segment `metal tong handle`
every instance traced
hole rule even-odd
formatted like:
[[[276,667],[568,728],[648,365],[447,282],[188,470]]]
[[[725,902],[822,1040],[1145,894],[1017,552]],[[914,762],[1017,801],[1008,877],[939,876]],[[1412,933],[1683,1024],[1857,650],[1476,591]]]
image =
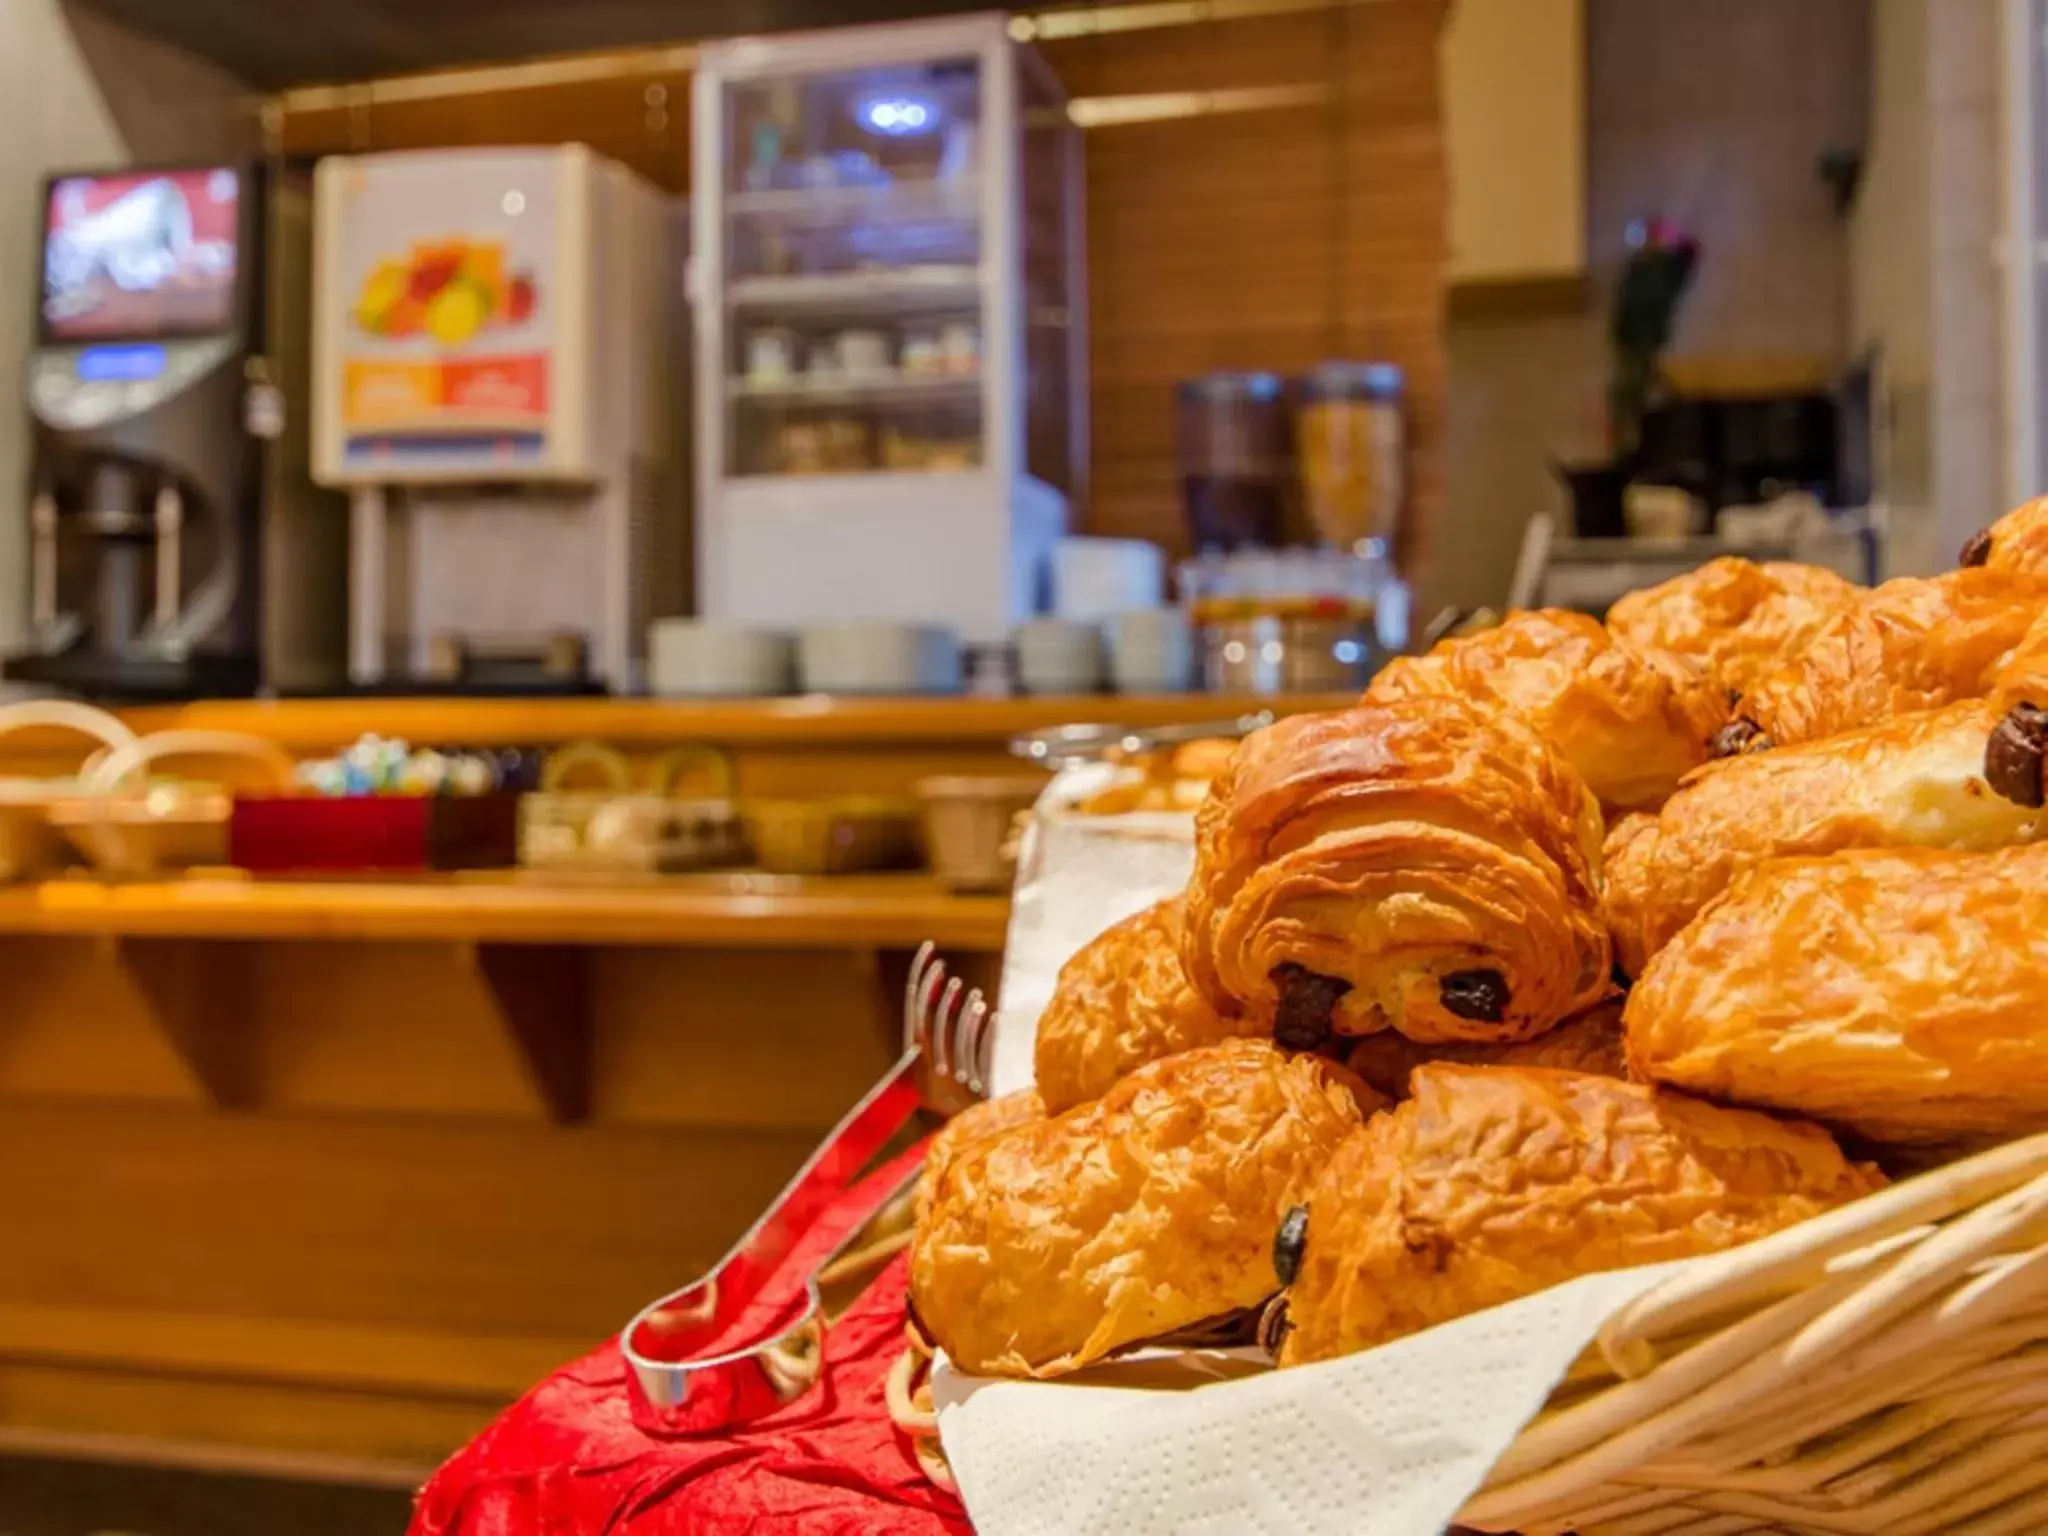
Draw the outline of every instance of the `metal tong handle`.
[[[921,1103],[918,1069],[929,1062],[935,1076],[949,1077],[976,1096],[985,1090],[990,1017],[977,992],[963,995],[960,978],[947,979],[927,942],[911,966],[905,1001],[905,1052],[827,1136],[776,1199],[707,1276],[656,1301],[636,1315],[621,1334],[620,1347],[629,1372],[635,1418],[647,1430],[676,1434],[709,1432],[759,1417],[792,1401],[815,1382],[823,1367],[824,1317],[815,1270],[787,1304],[754,1320],[747,1318],[803,1233],[848,1191],[858,1174],[912,1117]],[[822,1271],[849,1247],[873,1213],[869,1210],[817,1269]],[[878,1191],[877,1209],[899,1190]]]

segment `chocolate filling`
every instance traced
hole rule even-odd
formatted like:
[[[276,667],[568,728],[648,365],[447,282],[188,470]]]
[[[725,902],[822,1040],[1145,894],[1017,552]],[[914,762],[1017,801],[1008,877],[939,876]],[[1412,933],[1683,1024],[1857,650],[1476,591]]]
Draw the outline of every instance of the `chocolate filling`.
[[[1717,732],[1710,743],[1710,755],[1717,760],[1769,748],[1774,744],[1755,721],[1739,716]]]
[[[1292,1331],[1293,1326],[1289,1317],[1286,1299],[1282,1296],[1273,1298],[1259,1320],[1257,1342],[1269,1355],[1277,1359],[1287,1334]]]
[[[2048,752],[2048,711],[2027,703],[2015,704],[1993,730],[1987,742],[1984,763],[1984,777],[1994,791],[2014,803],[2031,809],[2044,806],[2044,752]]]
[[[1446,1010],[1459,1017],[1478,1022],[1498,1023],[1503,1020],[1511,995],[1506,979],[1500,972],[1490,969],[1474,969],[1447,974],[1440,980],[1440,998]]]
[[[1959,564],[1963,567],[1981,567],[1987,563],[1992,547],[1991,530],[1986,528],[1979,531],[1966,541],[1959,553]]]
[[[1275,1272],[1282,1286],[1293,1284],[1299,1272],[1304,1252],[1308,1221],[1308,1208],[1297,1204],[1288,1210],[1276,1234],[1273,1247],[1273,1263]]]
[[[1289,961],[1273,968],[1270,974],[1279,991],[1274,1032],[1275,1042],[1287,1050],[1314,1051],[1327,1042],[1332,1030],[1332,1015],[1337,1002],[1352,989],[1349,982],[1310,971]]]

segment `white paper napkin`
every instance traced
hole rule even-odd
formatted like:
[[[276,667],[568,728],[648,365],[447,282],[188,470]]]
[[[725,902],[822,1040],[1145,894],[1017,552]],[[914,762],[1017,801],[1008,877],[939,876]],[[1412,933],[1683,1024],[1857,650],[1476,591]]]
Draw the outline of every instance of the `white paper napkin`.
[[[1439,1536],[1609,1317],[1690,1261],[1593,1275],[1356,1356],[1177,1391],[1054,1382],[989,1381],[959,1375],[942,1362],[933,1379],[942,1442],[978,1536],[1419,1536]]]
[[[1030,1087],[1037,1020],[1049,1001],[1061,966],[1080,948],[1112,924],[1184,888],[1193,867],[1193,816],[1189,813],[1143,813],[1115,816],[1079,815],[1065,808],[1108,783],[1116,771],[1107,765],[1093,764],[1062,771],[1043,794],[1022,847],[1007,934],[991,1064],[993,1092],[1002,1094]]]

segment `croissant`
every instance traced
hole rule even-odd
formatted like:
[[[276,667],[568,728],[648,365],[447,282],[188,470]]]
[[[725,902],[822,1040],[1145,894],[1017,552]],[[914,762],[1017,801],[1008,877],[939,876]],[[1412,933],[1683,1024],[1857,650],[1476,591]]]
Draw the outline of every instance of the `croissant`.
[[[1990,570],[2048,575],[2048,497],[2038,497],[2017,507],[1971,538],[1963,547],[1959,559],[1963,568],[1982,567]]]
[[[1626,1005],[1629,1060],[1644,1076],[1703,1094],[1810,1116],[1877,1142],[1928,1142],[1978,1135],[2016,1136],[2048,1125],[2048,843],[1990,853],[1885,851],[1770,862],[1748,872],[1649,964]]]
[[[1394,661],[1375,677],[1365,697],[1370,701],[1449,694],[1512,709],[1543,735],[1582,776],[1605,806],[1623,809],[1655,808],[1686,772],[1707,760],[1709,743],[1729,718],[1726,694],[1696,663],[1666,652],[1642,649],[1610,635],[1600,622],[1569,610],[1545,609],[1512,614],[1496,628],[1445,640],[1424,656]]]
[[[1052,998],[1039,1021],[1035,1046],[1035,1081],[1049,1111],[1056,1114],[1100,1095],[1137,1065],[1226,1038],[1267,1032],[1258,1023],[1220,1014],[1186,982],[1180,956],[1185,902],[1177,897],[1160,902],[1114,925],[1077,952],[1061,969]]]
[[[1662,650],[1697,659],[1724,688],[1742,694],[1784,662],[1794,657],[1826,624],[1854,606],[1860,589],[1826,568],[1789,562],[1758,564],[1733,556],[1718,558],[1686,574],[1622,597],[1608,611],[1607,626],[1616,636],[1642,648]]]
[[[1006,1133],[1018,1126],[1043,1120],[1047,1111],[1037,1090],[1028,1089],[977,1102],[946,1121],[930,1139],[914,1204],[920,1214],[929,1203],[934,1188],[951,1162],[964,1152],[989,1139]]]
[[[2048,602],[2048,577],[1966,568],[1930,579],[1904,578],[1885,583],[1815,636],[1800,657],[1758,683],[1742,700],[1738,718],[1717,746],[1717,755],[1814,740],[1909,713],[1987,695],[2004,660]]]
[[[1367,703],[1340,713],[1290,717],[1247,738],[1197,814],[1195,870],[1188,889],[1183,959],[1188,979],[1216,1010],[1252,1019],[1288,1048],[1313,1049],[1334,1032],[1358,1036],[1392,1028],[1418,1041],[1523,1039],[1601,998],[1611,984],[1608,947],[1597,909],[1600,812],[1581,779],[1542,739],[1513,716],[1454,696]]]
[[[1467,1041],[1424,1046],[1391,1031],[1358,1039],[1344,1059],[1346,1066],[1378,1093],[1397,1103],[1411,1097],[1412,1075],[1416,1068],[1440,1061],[1456,1065],[1546,1068],[1621,1079],[1629,1075],[1622,1029],[1622,996],[1607,999],[1530,1040],[1497,1044]]]
[[[2001,717],[1991,701],[1972,701],[1815,742],[1712,763],[1689,779],[1655,816],[1628,816],[1610,832],[1605,846],[1603,902],[1619,965],[1632,977],[1745,867],[1770,857],[1826,854],[1854,848],[1917,847],[1987,850],[2036,839],[2048,829],[2048,818],[2011,793],[2022,788],[2026,762],[1987,761]],[[2041,759],[2037,748],[2030,759],[2037,785]]]
[[[1349,1138],[1315,1185],[1305,1218],[1286,1221],[1275,1257],[1282,1274],[1292,1273],[1283,1315],[1262,1332],[1282,1335],[1281,1364],[1299,1364],[1362,1350],[1590,1273],[1725,1250],[1881,1188],[1876,1169],[1849,1163],[1825,1131],[1606,1078],[1556,1071],[1433,1064],[1415,1070],[1413,1097]]]
[[[1319,1057],[1286,1055],[1266,1041],[1234,1040],[1149,1063],[1125,1077],[1097,1102],[975,1144],[945,1168],[915,1229],[910,1258],[910,1302],[923,1329],[961,1369],[980,1374],[1043,1377],[1062,1374],[1131,1346],[1256,1308],[1277,1288],[1270,1253],[1281,1214],[1304,1196],[1315,1174],[1378,1101],[1343,1069]]]

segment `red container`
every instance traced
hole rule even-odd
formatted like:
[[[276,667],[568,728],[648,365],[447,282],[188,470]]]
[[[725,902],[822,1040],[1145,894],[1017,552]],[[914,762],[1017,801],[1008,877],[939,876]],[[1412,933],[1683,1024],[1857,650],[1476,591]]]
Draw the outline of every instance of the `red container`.
[[[229,823],[230,860],[234,865],[257,872],[418,872],[511,867],[516,861],[518,792],[501,792],[477,796],[417,795],[343,797],[267,795],[237,795]]]

